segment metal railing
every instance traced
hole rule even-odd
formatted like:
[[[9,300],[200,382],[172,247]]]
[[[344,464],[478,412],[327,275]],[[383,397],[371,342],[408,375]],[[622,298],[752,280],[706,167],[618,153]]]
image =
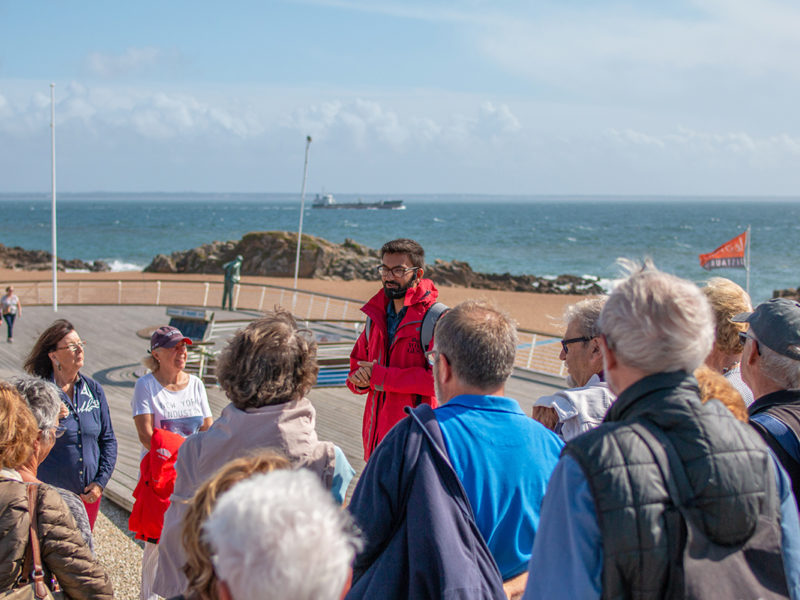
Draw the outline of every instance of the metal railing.
[[[58,281],[59,305],[182,305],[209,308],[221,306],[223,283],[172,278],[152,279],[129,279],[119,278],[115,280],[107,279],[71,279]],[[277,305],[288,309],[301,321],[328,321],[343,322],[357,334],[365,318],[360,309],[364,301],[298,290],[269,284],[242,283],[234,285],[233,306],[236,310],[263,312]],[[564,366],[559,357],[560,351],[559,338],[546,333],[520,329],[515,367],[534,372],[560,376],[564,376]],[[27,281],[23,282],[6,282],[12,284],[23,306],[51,304],[52,298],[52,283],[48,281]],[[225,327],[225,323],[215,323],[221,335]],[[236,324],[236,330],[242,325]]]

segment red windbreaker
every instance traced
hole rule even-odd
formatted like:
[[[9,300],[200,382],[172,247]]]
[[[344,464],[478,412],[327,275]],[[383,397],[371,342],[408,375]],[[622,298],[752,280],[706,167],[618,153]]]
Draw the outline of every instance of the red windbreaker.
[[[348,380],[346,385],[356,394],[368,394],[361,428],[366,461],[380,441],[396,423],[406,417],[403,408],[407,406],[415,407],[423,402],[437,408],[432,372],[420,343],[420,327],[425,313],[437,300],[438,292],[431,280],[422,279],[417,286],[408,291],[404,301],[407,311],[399,325],[393,341],[389,347],[386,317],[386,310],[389,300],[382,289],[360,309],[372,320],[368,341],[365,331],[361,333],[350,355],[350,374],[358,368],[357,361],[377,361],[373,368],[370,388],[358,388]]]
[[[176,472],[174,467],[179,447],[185,441],[182,435],[155,427],[151,442],[151,449],[142,459],[140,465],[140,477],[133,494],[135,501],[129,520],[129,529],[136,534],[135,538],[149,541],[158,540],[161,534],[164,515],[169,506],[176,476]]]

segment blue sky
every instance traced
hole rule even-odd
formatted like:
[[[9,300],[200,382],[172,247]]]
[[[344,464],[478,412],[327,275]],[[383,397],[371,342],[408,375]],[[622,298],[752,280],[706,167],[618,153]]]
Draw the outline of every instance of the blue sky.
[[[305,135],[313,135],[308,190],[359,193],[613,194],[800,195],[800,35],[800,4],[787,0],[601,1],[429,0],[331,0],[210,3],[204,2],[73,3],[0,1],[0,192],[49,190],[49,83],[55,82],[59,189],[66,191],[193,191],[290,192],[300,189]]]

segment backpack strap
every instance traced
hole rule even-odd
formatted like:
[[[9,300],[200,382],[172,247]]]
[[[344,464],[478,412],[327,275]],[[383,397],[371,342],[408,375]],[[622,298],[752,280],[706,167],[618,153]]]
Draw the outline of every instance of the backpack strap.
[[[448,306],[440,302],[436,302],[427,310],[423,318],[420,328],[420,343],[425,352],[428,350],[433,339],[433,335],[436,324],[441,316],[450,309]],[[369,342],[370,335],[372,327],[372,319],[367,315],[364,329],[367,342]]]
[[[420,340],[423,350],[426,351],[430,349],[430,345],[433,339],[434,330],[437,322],[442,315],[449,310],[449,307],[440,302],[435,302],[428,310],[424,316],[420,329]]]

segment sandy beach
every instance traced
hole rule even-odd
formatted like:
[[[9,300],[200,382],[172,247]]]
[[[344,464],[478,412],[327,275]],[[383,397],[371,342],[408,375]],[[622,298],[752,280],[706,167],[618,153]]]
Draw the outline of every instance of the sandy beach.
[[[513,316],[521,328],[557,335],[562,333],[561,317],[565,307],[580,300],[586,296],[526,293],[465,288],[461,287],[441,286],[439,300],[451,307],[467,299],[484,299],[492,302]],[[345,298],[364,303],[379,289],[379,281],[341,281],[310,279],[300,279],[297,287],[301,290]],[[89,273],[59,273],[59,281],[114,281],[119,280],[138,281],[170,280],[222,282],[222,275],[184,274],[157,274],[128,271],[124,272]],[[51,280],[51,271],[27,271],[0,269],[0,286],[3,290],[9,283],[41,281],[46,282]],[[291,288],[293,284],[292,278],[243,277],[242,282],[286,287]]]

